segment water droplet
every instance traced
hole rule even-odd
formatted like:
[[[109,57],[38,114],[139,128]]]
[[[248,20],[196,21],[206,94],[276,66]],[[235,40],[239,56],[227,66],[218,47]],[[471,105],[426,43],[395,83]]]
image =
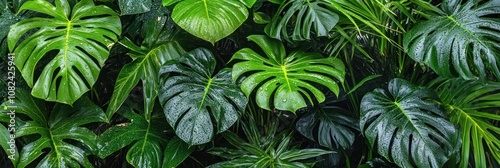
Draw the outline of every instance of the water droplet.
[[[286,102],[287,100],[288,99],[283,99],[283,102]]]

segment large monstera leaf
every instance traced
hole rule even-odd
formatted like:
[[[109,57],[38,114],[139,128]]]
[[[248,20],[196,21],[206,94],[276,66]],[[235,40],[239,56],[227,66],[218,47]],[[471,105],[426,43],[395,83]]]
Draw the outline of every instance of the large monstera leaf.
[[[450,117],[451,122],[460,126],[461,136],[462,142],[460,167],[467,167],[471,161],[477,168],[486,167],[495,167],[493,163],[493,159],[500,163],[500,132],[497,123],[500,122],[500,115],[497,113],[500,108],[500,83],[494,82],[489,82],[485,83],[478,81],[469,81],[458,78],[448,79],[438,78],[430,84],[435,89],[447,110]]]
[[[240,1],[236,0],[183,0],[177,4],[176,4],[172,12],[172,18],[179,26],[191,34],[197,37],[212,43],[212,44],[229,35],[235,31],[247,18],[249,14],[245,5],[252,6],[255,0],[244,0]],[[171,4],[171,2],[164,3],[165,4]]]
[[[401,79],[394,79],[389,82],[388,92],[382,89],[376,89],[363,97],[360,110],[361,116],[360,127],[362,132],[367,138],[372,146],[376,146],[376,149],[380,155],[402,167],[442,167],[447,160],[454,156],[457,151],[460,144],[458,137],[458,132],[452,123],[447,120],[444,112],[437,102],[438,98],[433,91],[424,87],[419,87]]]
[[[49,101],[54,101],[67,104],[71,104],[74,102],[93,86],[99,75],[100,69],[109,55],[109,50],[117,39],[117,35],[121,33],[121,24],[118,16],[113,10],[105,6],[95,6],[92,0],[83,0],[79,2],[71,9],[69,3],[65,0],[55,0],[55,6],[44,0],[35,0],[25,2],[18,11],[31,10],[51,17],[36,17],[23,20],[11,26],[8,36],[8,44],[9,50],[15,54],[15,64],[22,74],[28,85],[33,88],[32,95]],[[40,75],[36,75],[36,70],[42,67]],[[27,34],[26,38],[21,40]]]
[[[215,75],[213,75],[216,65],[216,61],[212,53],[206,49],[200,48],[189,52],[181,57],[178,61],[171,61],[166,63],[161,69],[161,75],[166,79],[160,91],[159,98],[164,110],[168,123],[174,128],[177,135],[184,141],[191,145],[203,144],[209,142],[213,136],[214,130],[212,121],[216,122],[217,134],[226,130],[236,122],[238,118],[244,111],[247,103],[247,99],[231,78],[231,71],[228,69],[223,69]]]
[[[491,77],[495,77],[498,81],[500,78],[500,44],[500,21],[497,16],[500,14],[500,1],[496,0],[490,0],[483,3],[475,3],[475,0],[470,0],[465,3],[455,0],[446,0],[441,5],[442,10],[436,9],[438,14],[431,14],[429,20],[417,24],[405,35],[404,42],[404,48],[413,59],[419,62],[424,63],[430,67],[440,75],[450,77],[455,76],[459,76],[465,79],[473,79]]]
[[[265,32],[270,36],[278,39],[282,38],[290,42],[290,36],[295,41],[309,40],[313,31],[316,36],[327,36],[339,20],[339,16],[334,12],[331,3],[324,0],[313,0],[309,1],[297,0],[289,0],[284,3],[282,3],[277,13],[266,27]],[[287,31],[292,27],[292,33]],[[284,13],[282,17],[280,13]]]
[[[87,155],[97,154],[97,136],[89,129],[82,126],[90,123],[101,122],[105,122],[105,116],[103,111],[86,97],[83,97],[74,103],[72,108],[70,105],[56,104],[51,111],[48,111],[44,101],[35,98],[23,90],[19,90],[16,94],[15,104],[11,106],[18,116],[22,116],[26,115],[29,119],[25,121],[17,121],[24,124],[17,126],[15,134],[17,140],[26,137],[27,144],[23,146],[21,150],[17,167],[25,167],[32,164],[37,165],[37,167],[92,167],[92,163],[88,160]],[[34,161],[40,161],[37,163],[31,163]]]
[[[244,60],[233,65],[232,79],[236,81],[246,73],[251,73],[242,82],[240,87],[247,97],[256,89],[256,102],[260,108],[271,110],[269,103],[274,97],[274,107],[280,110],[286,110],[294,112],[298,109],[307,106],[304,96],[308,99],[311,104],[313,103],[312,96],[315,96],[316,100],[321,103],[325,100],[325,95],[317,88],[312,83],[321,84],[337,95],[339,94],[339,87],[335,79],[343,84],[345,73],[345,68],[343,63],[339,59],[332,57],[324,58],[320,53],[308,53],[301,51],[297,51],[287,55],[284,45],[278,40],[261,35],[252,35],[247,38],[258,44],[266,54],[266,58],[260,55],[251,49],[247,48],[242,49],[233,55],[232,60]]]
[[[149,121],[157,97],[160,84],[159,75],[160,67],[167,61],[177,59],[186,52],[173,38],[177,31],[174,27],[174,23],[166,16],[158,16],[146,23],[147,27],[146,36],[140,48],[126,37],[119,43],[131,50],[128,54],[133,60],[132,62],[125,65],[121,70],[117,78],[112,97],[106,112],[109,119],[121,106],[135,86],[142,80],[144,103],[145,119]]]

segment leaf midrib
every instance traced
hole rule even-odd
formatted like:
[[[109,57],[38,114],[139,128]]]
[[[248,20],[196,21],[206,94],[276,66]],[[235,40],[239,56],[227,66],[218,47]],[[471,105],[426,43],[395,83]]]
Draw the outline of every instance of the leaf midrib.
[[[486,46],[486,44],[476,36],[475,35],[475,34],[468,29],[466,28],[452,16],[446,16],[447,19],[451,21],[454,25],[452,28],[456,26],[457,26],[465,32],[471,37],[473,37],[473,39],[480,43],[482,46]]]

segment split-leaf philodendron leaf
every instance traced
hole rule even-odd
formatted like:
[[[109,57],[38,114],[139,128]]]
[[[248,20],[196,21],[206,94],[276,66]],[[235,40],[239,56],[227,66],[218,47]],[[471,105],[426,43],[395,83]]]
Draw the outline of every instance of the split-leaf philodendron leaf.
[[[311,104],[313,103],[312,96],[320,103],[325,100],[325,95],[317,88],[312,83],[316,83],[326,87],[338,96],[340,88],[334,78],[343,84],[345,73],[345,67],[341,60],[333,57],[324,58],[320,53],[309,53],[301,51],[293,52],[287,55],[284,45],[278,40],[261,35],[252,35],[247,38],[259,45],[267,56],[263,57],[251,49],[247,48],[242,49],[233,55],[232,60],[243,60],[233,65],[232,79],[236,81],[246,73],[251,73],[242,82],[240,87],[245,94],[249,97],[255,90],[256,102],[259,107],[269,110],[271,109],[270,102],[274,97],[274,107],[280,110],[286,110],[294,112],[299,109],[307,106],[304,96],[308,99]]]
[[[479,4],[472,0],[463,3],[449,0],[445,1],[441,4],[442,10],[438,10],[437,14],[432,14],[429,20],[418,23],[411,30],[407,32],[404,38],[404,49],[412,58],[418,62],[424,63],[430,67],[440,75],[448,77],[459,76],[465,79],[490,78],[495,78],[500,81],[500,20],[497,18],[500,13],[500,1],[496,0],[490,0]]]
[[[96,105],[86,97],[83,97],[74,103],[72,107],[68,105],[60,104],[56,104],[51,111],[48,111],[44,101],[33,97],[27,92],[19,90],[16,94],[15,104],[11,105],[19,117],[22,113],[30,119],[21,122],[24,123],[17,127],[15,133],[17,140],[24,137],[28,137],[32,135],[38,138],[26,138],[28,141],[26,145],[22,146],[18,162],[17,167],[25,167],[32,164],[37,165],[37,167],[92,167],[92,164],[87,157],[97,153],[97,136],[89,129],[83,126],[87,124],[105,121],[105,115],[101,108]],[[0,113],[6,113],[6,112],[0,109]],[[31,163],[35,161],[39,163]]]
[[[191,145],[196,145],[206,143],[212,139],[214,132],[214,126],[211,121],[216,121],[216,132],[220,133],[226,130],[235,123],[239,116],[244,112],[248,100],[231,78],[231,69],[223,69],[214,76],[216,61],[212,53],[206,49],[199,48],[185,54],[177,61],[171,61],[166,63],[161,69],[160,73],[165,80],[160,91],[159,98],[164,110],[168,123],[174,128],[177,135],[184,141]]]
[[[117,35],[121,34],[121,25],[120,20],[116,13],[111,9],[103,5],[95,6],[92,0],[83,0],[79,2],[71,9],[67,0],[55,0],[55,6],[44,0],[35,0],[25,2],[18,11],[31,10],[51,17],[35,17],[23,20],[11,26],[8,36],[8,44],[9,50],[15,54],[15,64],[30,87],[32,87],[32,95],[38,98],[68,104],[72,104],[93,86],[99,75],[100,70],[109,54],[109,50],[117,39]],[[40,75],[36,75],[39,68],[42,69]],[[48,64],[43,61],[48,59]],[[21,38],[27,35],[26,38]]]
[[[444,111],[437,102],[437,96],[431,89],[416,86],[402,79],[394,79],[389,82],[388,91],[379,88],[366,94],[361,101],[360,110],[361,119],[360,124],[361,131],[368,140],[371,146],[376,146],[376,150],[381,155],[387,159],[402,167],[442,167],[450,158],[455,156],[460,145],[459,135],[458,131],[453,124],[448,121]]]

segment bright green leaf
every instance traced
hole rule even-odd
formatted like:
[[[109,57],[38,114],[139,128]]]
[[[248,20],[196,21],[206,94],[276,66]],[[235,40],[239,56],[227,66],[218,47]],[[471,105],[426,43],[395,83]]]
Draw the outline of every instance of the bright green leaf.
[[[174,8],[172,12],[172,19],[182,28],[195,36],[212,43],[212,44],[229,35],[235,31],[248,17],[248,12],[246,6],[237,0],[184,0],[178,3]]]
[[[28,1],[21,6],[20,11],[25,10],[31,10],[44,14],[49,17],[35,17],[23,20],[11,26],[8,36],[8,42],[9,50],[14,52],[16,57],[15,62],[17,67],[21,72],[28,85],[33,88],[32,95],[49,101],[54,101],[67,104],[72,104],[93,86],[99,75],[100,70],[109,54],[109,50],[117,39],[117,35],[121,34],[121,24],[118,16],[113,10],[105,6],[95,6],[92,0],[83,0],[77,3],[70,12],[70,8],[69,3],[65,0],[55,0],[56,7],[44,0]],[[21,37],[31,30],[36,30],[34,32],[21,41]],[[41,74],[36,77],[34,72],[42,66]],[[47,64],[41,65],[43,59],[50,61]],[[50,60],[52,52],[55,52],[55,57]]]
[[[315,83],[320,84],[326,87],[337,95],[339,94],[339,87],[335,79],[343,84],[345,73],[345,68],[343,63],[339,59],[332,57],[324,58],[320,53],[308,53],[300,51],[293,52],[287,56],[284,46],[280,41],[261,35],[252,35],[247,38],[258,44],[262,49],[266,55],[266,57],[261,56],[254,51],[248,48],[241,49],[233,55],[232,60],[243,60],[233,65],[232,79],[236,81],[246,73],[251,72],[242,82],[240,88],[248,96],[255,91],[256,101],[259,107],[269,110],[271,109],[269,105],[272,97],[274,98],[274,107],[280,110],[286,110],[294,112],[300,108],[306,107],[307,104],[302,95],[306,95],[311,103],[310,94],[314,95],[318,102],[323,102],[325,98],[324,94],[312,84]]]
[[[180,164],[191,154],[194,149],[194,147],[189,147],[187,143],[183,142],[180,138],[176,137],[168,142],[164,152],[163,168],[171,168],[176,167]]]

